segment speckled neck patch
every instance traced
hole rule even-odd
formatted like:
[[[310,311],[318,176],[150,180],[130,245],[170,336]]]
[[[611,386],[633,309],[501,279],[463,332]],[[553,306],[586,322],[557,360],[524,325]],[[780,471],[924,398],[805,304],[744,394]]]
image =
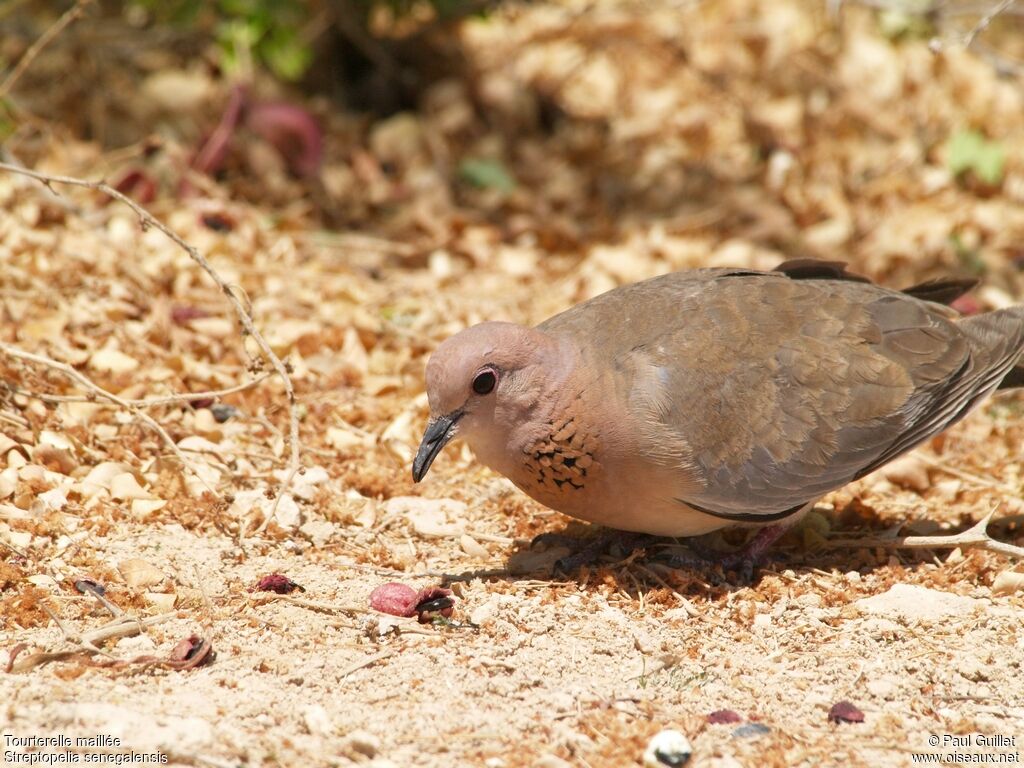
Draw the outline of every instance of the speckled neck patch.
[[[550,436],[530,446],[525,452],[524,466],[535,476],[537,486],[547,486],[548,490],[581,490],[584,486],[588,471],[593,465],[594,439],[583,431],[574,418],[563,421],[550,423]]]

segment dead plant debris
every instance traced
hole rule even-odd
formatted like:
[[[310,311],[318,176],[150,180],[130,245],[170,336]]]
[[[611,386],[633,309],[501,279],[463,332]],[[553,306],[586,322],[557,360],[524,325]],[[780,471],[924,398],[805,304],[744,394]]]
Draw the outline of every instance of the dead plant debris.
[[[903,21],[873,4],[732,0],[693,3],[554,2],[499,7],[452,30],[465,70],[432,83],[412,109],[375,119],[258,77],[242,91],[206,54],[169,47],[152,28],[101,25],[94,3],[14,26],[0,9],[0,60],[15,63],[3,77],[0,149],[0,656],[5,734],[121,734],[131,750],[163,750],[181,765],[639,766],[657,733],[679,733],[699,766],[907,765],[933,734],[1010,734],[1024,730],[1024,584],[1017,559],[1024,544],[1024,399],[1008,393],[884,472],[831,494],[746,587],[704,572],[664,569],[653,551],[611,557],[566,579],[550,573],[559,552],[528,549],[538,533],[580,533],[579,525],[540,507],[458,450],[440,459],[426,484],[413,485],[409,466],[428,412],[421,377],[426,356],[447,335],[485,318],[534,322],[621,283],[698,265],[766,268],[802,255],[848,261],[851,270],[897,287],[944,275],[983,280],[957,307],[968,314],[1023,301],[1024,293],[1024,101],[1015,13],[971,16],[955,3]],[[209,142],[233,98],[261,110],[238,118],[230,142]]]

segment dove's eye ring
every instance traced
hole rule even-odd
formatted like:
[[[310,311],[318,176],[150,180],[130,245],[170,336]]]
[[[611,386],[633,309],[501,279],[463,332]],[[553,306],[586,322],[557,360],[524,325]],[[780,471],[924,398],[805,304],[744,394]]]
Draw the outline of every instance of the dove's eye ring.
[[[497,374],[493,369],[485,368],[476,375],[472,383],[472,388],[475,393],[479,395],[486,395],[492,392],[497,382]]]

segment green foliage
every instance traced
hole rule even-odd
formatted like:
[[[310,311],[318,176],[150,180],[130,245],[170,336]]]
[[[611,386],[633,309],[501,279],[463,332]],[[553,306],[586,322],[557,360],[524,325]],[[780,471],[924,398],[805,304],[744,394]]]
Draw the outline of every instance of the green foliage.
[[[0,99],[0,145],[13,134],[17,126],[10,108],[6,100]]]
[[[427,4],[432,8],[437,17],[443,20],[455,18],[472,13],[485,13],[487,4],[478,0],[427,0],[426,4],[423,0],[354,0],[354,5],[358,7],[364,16],[368,17],[375,7],[386,7],[395,18],[405,17],[413,13],[417,8]]]
[[[892,2],[880,10],[877,17],[877,21],[880,33],[891,40],[909,39],[924,39],[933,36],[936,30],[929,16],[933,5],[932,0],[904,0],[900,2]]]
[[[130,4],[144,9],[158,20],[184,26],[210,29],[221,52],[221,65],[226,72],[246,74],[254,64],[263,65],[281,79],[294,81],[302,78],[312,63],[313,51],[309,41],[303,38],[303,28],[310,18],[324,10],[323,3],[312,0],[127,0]],[[336,12],[352,14],[349,21],[364,28],[367,35],[374,8],[389,9],[393,18],[402,18],[428,7],[442,20],[486,11],[486,0],[351,0],[351,4],[335,3]]]
[[[981,181],[990,185],[997,185],[1002,181],[1005,161],[1005,153],[1001,144],[987,139],[980,132],[973,130],[961,130],[952,136],[947,147],[947,164],[950,172],[959,177],[970,171]]]
[[[135,4],[144,8],[161,20],[182,25],[198,25],[205,17],[212,17],[215,37],[221,52],[223,69],[230,72],[244,72],[254,62],[261,63],[283,80],[297,80],[304,75],[312,60],[312,48],[301,36],[301,27],[309,12],[308,4],[302,0],[218,0],[211,2],[196,0],[134,0]]]
[[[484,189],[496,189],[503,192],[511,192],[515,187],[515,181],[502,164],[495,160],[467,158],[459,166],[458,173],[460,178],[476,187]]]

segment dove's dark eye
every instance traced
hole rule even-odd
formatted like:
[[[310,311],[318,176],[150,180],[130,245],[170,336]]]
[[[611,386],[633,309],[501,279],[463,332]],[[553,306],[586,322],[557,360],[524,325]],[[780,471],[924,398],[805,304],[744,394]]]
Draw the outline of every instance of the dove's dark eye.
[[[476,375],[473,381],[472,388],[475,393],[481,395],[486,395],[493,391],[497,378],[496,373],[490,369],[485,369]]]

